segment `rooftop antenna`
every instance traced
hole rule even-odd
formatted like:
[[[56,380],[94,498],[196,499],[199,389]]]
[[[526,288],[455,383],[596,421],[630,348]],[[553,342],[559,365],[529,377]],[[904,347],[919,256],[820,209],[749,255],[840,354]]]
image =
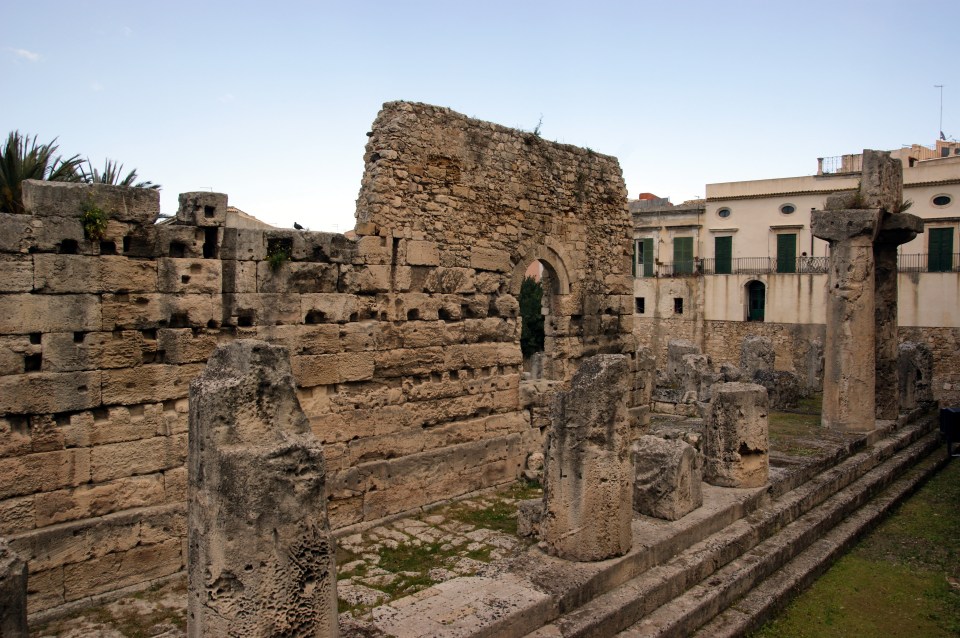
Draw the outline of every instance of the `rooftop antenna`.
[[[942,123],[943,103],[943,89],[944,85],[934,85],[934,88],[940,88],[940,106],[939,129],[939,140],[945,140]]]

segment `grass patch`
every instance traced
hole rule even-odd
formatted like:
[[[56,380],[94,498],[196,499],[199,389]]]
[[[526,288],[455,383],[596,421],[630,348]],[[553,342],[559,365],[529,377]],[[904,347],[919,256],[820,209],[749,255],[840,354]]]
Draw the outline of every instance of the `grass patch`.
[[[445,513],[449,518],[455,520],[478,527],[502,532],[517,536],[517,509],[515,503],[507,503],[501,500],[497,500],[487,507],[483,508],[473,508],[463,505],[454,506]]]
[[[817,446],[804,445],[804,440],[815,440],[821,438],[821,412],[822,396],[818,394],[800,400],[797,407],[782,411],[770,411],[768,415],[769,423],[769,433],[772,450],[792,456],[804,457],[817,455],[821,451]]]
[[[807,591],[802,594],[779,616],[752,635],[756,638],[798,638],[818,636],[844,636],[870,638],[902,637],[919,638],[960,635],[960,462],[951,462],[877,528],[860,542]]]

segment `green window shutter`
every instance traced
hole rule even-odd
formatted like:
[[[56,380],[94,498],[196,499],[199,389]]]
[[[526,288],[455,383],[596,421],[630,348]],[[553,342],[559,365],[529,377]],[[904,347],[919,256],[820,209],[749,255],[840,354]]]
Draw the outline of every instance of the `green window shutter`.
[[[953,252],[953,228],[931,228],[927,230],[929,237],[928,242],[928,272],[948,272],[952,270]]]
[[[646,238],[641,240],[641,260],[643,268],[643,276],[648,277],[652,277],[654,274],[654,257],[653,238]]]
[[[714,270],[715,274],[731,274],[732,270],[732,237],[728,236],[724,237],[715,237],[715,261]]]
[[[792,273],[796,272],[796,252],[797,234],[779,234],[777,237],[777,267],[776,269],[778,273]]]
[[[693,237],[674,237],[674,274],[691,274],[693,271]]]
[[[632,269],[632,276],[635,277],[637,276],[637,268],[638,246],[638,241],[634,239],[633,246]]]

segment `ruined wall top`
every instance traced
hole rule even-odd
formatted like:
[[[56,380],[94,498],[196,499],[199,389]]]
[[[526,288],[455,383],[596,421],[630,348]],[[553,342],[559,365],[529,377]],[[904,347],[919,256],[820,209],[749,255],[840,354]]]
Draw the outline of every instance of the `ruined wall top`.
[[[617,159],[593,151],[545,140],[537,135],[466,117],[447,108],[407,102],[386,102],[374,123],[365,154],[365,172],[357,205],[358,234],[379,234],[438,242],[440,266],[469,268],[491,266],[502,272],[511,272],[544,254],[537,249],[546,246],[556,251],[565,268],[583,271],[569,274],[571,280],[621,278],[613,287],[625,286],[624,294],[629,294],[629,233],[631,226],[626,204],[626,190]]]

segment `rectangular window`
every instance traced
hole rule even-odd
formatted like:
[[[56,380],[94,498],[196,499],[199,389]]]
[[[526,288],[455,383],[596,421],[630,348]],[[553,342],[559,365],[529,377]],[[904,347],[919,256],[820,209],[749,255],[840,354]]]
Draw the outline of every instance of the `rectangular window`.
[[[674,298],[674,314],[683,314],[683,297],[679,298]]]
[[[777,234],[777,240],[776,271],[779,273],[792,273],[796,272],[796,256],[797,234]]]
[[[928,272],[948,272],[952,270],[953,252],[953,228],[927,228],[928,238]]]
[[[732,237],[727,236],[725,237],[715,237],[715,257],[714,270],[715,274],[732,274]]]
[[[651,277],[654,275],[654,271],[653,238],[644,238],[636,241],[635,244],[634,276]]]
[[[674,246],[673,265],[673,274],[693,274],[693,237],[675,237],[673,241]]]
[[[636,297],[635,302],[636,314],[645,314],[645,297]]]

